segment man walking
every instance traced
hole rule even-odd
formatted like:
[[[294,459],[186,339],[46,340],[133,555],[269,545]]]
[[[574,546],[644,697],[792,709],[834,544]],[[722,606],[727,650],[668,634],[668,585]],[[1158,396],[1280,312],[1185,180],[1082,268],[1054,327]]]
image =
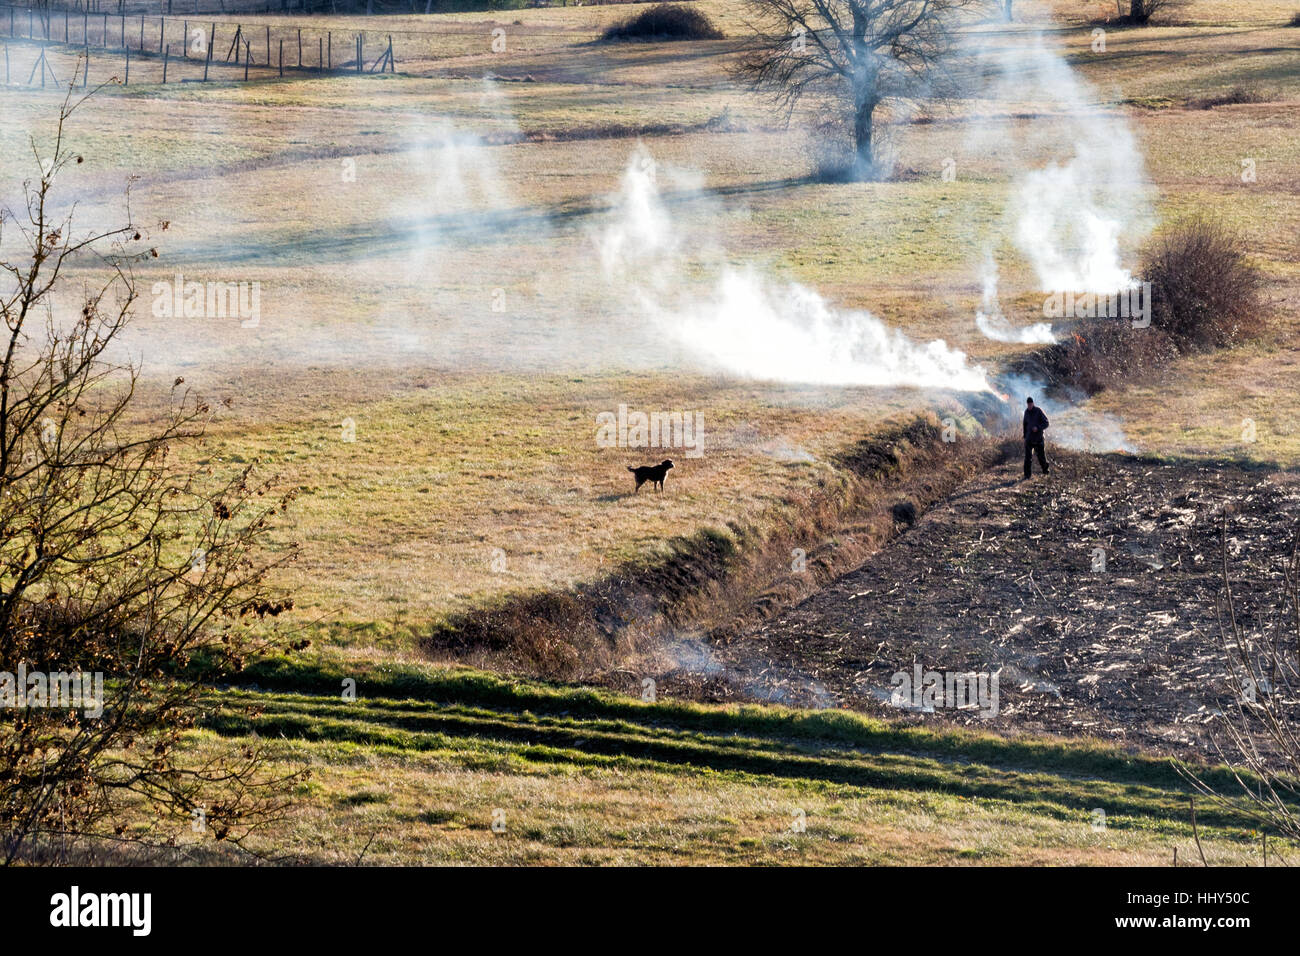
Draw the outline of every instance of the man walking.
[[[1025,445],[1024,478],[1028,480],[1031,476],[1032,454],[1036,451],[1038,462],[1044,475],[1050,471],[1045,457],[1044,432],[1049,426],[1048,419],[1041,409],[1035,405],[1031,396],[1028,400],[1023,420],[1023,433]]]

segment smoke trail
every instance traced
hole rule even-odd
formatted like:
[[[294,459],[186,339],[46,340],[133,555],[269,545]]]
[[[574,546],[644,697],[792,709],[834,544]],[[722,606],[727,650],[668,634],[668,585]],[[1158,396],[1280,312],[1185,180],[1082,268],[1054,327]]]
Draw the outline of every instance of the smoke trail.
[[[1042,291],[1109,292],[1128,287],[1134,280],[1121,261],[1120,238],[1139,239],[1149,231],[1152,221],[1149,187],[1140,150],[1123,112],[1100,107],[1098,93],[1069,66],[1059,50],[1037,32],[1026,42],[1014,42],[998,55],[984,54],[983,59],[994,71],[986,95],[996,102],[1023,101],[1026,87],[1033,89],[1035,108],[1050,114],[1050,123],[1028,124],[991,120],[974,126],[977,147],[998,140],[1019,156],[1046,153],[1054,156],[1043,165],[1022,170],[1015,184],[1007,211],[1014,222],[1011,239],[1033,267]]]
[[[657,185],[655,164],[642,146],[631,158],[613,205],[611,221],[596,239],[605,274],[612,283],[629,287],[635,305],[678,344],[686,356],[697,364],[743,376],[776,381],[844,386],[909,386],[983,392],[990,388],[984,369],[969,364],[964,353],[939,340],[920,345],[868,312],[836,309],[813,290],[796,283],[779,283],[764,278],[754,266],[740,268],[712,262],[713,279],[692,283],[690,273],[709,255],[686,257],[682,234],[664,204]]]
[[[986,261],[983,283],[983,296],[981,309],[976,312],[976,324],[981,333],[991,340],[1001,342],[1025,344],[1051,344],[1057,341],[1049,323],[1036,323],[1027,327],[1014,328],[1002,313],[997,296],[998,272],[990,254]]]
[[[1052,157],[1041,166],[1020,166],[1005,209],[1011,241],[1034,269],[1039,289],[1050,292],[1064,291],[1110,293],[1131,287],[1136,279],[1122,261],[1121,239],[1138,240],[1149,232],[1153,219],[1148,183],[1140,150],[1123,112],[1100,107],[1097,92],[1070,67],[1059,50],[1036,31],[1026,42],[1013,38],[1011,45],[995,53],[981,46],[977,57],[992,77],[983,94],[994,103],[1023,102],[1026,88],[1032,89],[1035,108],[1050,114],[1050,123],[1011,123],[1004,117],[989,117],[971,125],[970,146],[981,153],[1000,143],[1015,157],[1046,154]],[[1015,331],[997,309],[997,271],[987,246],[983,306],[976,316],[976,327],[988,338],[1003,342],[1044,343],[1054,341],[1046,322]]]
[[[1120,452],[1134,453],[1138,450],[1127,439],[1120,419],[1111,414],[1083,407],[1087,397],[1081,394],[1059,394],[1049,398],[1047,386],[1043,382],[1020,375],[1003,375],[996,378],[997,389],[1008,393],[1010,400],[1000,408],[1003,427],[1013,428],[1019,425],[1024,398],[1033,397],[1050,419],[1049,440],[1064,447],[1093,453]]]

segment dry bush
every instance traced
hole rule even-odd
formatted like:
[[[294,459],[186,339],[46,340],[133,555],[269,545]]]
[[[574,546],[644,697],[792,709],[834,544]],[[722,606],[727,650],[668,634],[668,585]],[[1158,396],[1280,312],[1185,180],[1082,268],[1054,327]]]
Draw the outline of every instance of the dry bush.
[[[1262,276],[1243,251],[1241,237],[1217,222],[1200,218],[1188,221],[1168,231],[1145,250],[1140,274],[1151,283],[1152,326],[1167,333],[1181,352],[1194,352],[1236,345],[1261,333],[1263,326]]]
[[[79,229],[70,212],[56,218],[55,180],[83,160],[66,146],[64,125],[80,103],[69,90],[52,144],[31,145],[41,176],[25,183],[25,207],[0,213],[5,252],[0,258],[0,332],[6,340],[0,359],[0,688],[0,862],[60,862],[102,846],[170,846],[201,812],[207,834],[237,844],[287,810],[286,788],[297,776],[268,776],[260,750],[247,747],[198,762],[182,756],[184,735],[198,722],[205,685],[271,647],[273,634],[257,624],[289,607],[269,585],[268,574],[292,558],[292,549],[275,553],[268,545],[268,531],[289,503],[246,470],[222,477],[203,466],[185,465],[181,449],[199,442],[213,409],[174,382],[172,410],[146,424],[134,423],[138,369],[109,358],[137,297],[131,264],[155,256],[143,229],[129,222],[117,228]],[[64,314],[55,296],[73,276],[83,290],[79,312]],[[56,693],[84,676],[90,678],[94,695]]]
[[[1259,90],[1238,85],[1225,92],[1211,96],[1192,98],[1187,99],[1187,108],[1206,110],[1221,106],[1267,102],[1270,96]]]
[[[603,35],[604,41],[627,40],[655,40],[660,41],[703,40],[722,39],[724,35],[706,14],[692,7],[676,4],[662,3],[642,11],[606,29]]]
[[[834,116],[823,120],[810,129],[803,144],[803,149],[809,168],[809,180],[819,183],[838,183],[851,182],[865,177],[865,171],[858,170],[858,158],[851,125],[842,117]]]
[[[1017,364],[1014,371],[1045,382],[1049,386],[1090,394],[1128,382],[1139,381],[1153,377],[1169,362],[1177,357],[1178,350],[1168,335],[1155,328],[1135,329],[1127,319],[1101,319],[1085,320],[1076,325],[1067,339],[1039,350]]]
[[[1011,371],[1042,381],[1047,385],[1090,394],[1119,384],[1151,380],[1179,355],[1238,345],[1259,335],[1265,326],[1261,274],[1241,250],[1242,238],[1225,226],[1203,219],[1193,219],[1173,228],[1150,244],[1142,256],[1141,275],[1150,285],[1150,325],[1136,328],[1129,318],[1096,318],[1080,320],[1069,327],[1069,335],[1063,340],[1013,361]]]
[[[1120,15],[1110,22],[1122,25],[1141,26],[1148,26],[1159,16],[1164,16],[1187,6],[1187,0],[1129,0],[1129,9],[1128,13]]]

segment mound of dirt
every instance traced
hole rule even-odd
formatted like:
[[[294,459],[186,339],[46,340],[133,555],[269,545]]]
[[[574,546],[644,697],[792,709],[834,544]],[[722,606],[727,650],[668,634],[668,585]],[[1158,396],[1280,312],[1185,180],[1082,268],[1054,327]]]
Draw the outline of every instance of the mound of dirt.
[[[804,706],[845,706],[895,718],[957,722],[1003,732],[1020,730],[1109,738],[1172,752],[1205,751],[1207,723],[1231,699],[1215,606],[1223,594],[1221,528],[1226,519],[1226,546],[1239,622],[1248,634],[1263,639],[1278,637],[1289,624],[1283,597],[1283,570],[1300,522],[1300,475],[1270,469],[1057,453],[1051,475],[1019,481],[1019,462],[985,471],[927,513],[862,566],[781,615],[735,636],[720,636],[707,647],[705,667],[684,666],[658,680],[665,693],[707,699],[769,700]],[[986,672],[999,674],[999,713],[986,719],[969,710],[944,710],[921,716],[891,703],[894,675],[917,666],[941,672]]]

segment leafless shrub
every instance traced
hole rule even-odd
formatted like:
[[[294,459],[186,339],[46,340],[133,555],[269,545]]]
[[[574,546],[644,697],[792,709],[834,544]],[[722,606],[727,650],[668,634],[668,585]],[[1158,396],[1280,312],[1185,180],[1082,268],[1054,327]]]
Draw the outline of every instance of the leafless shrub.
[[[834,116],[817,124],[808,131],[803,147],[810,171],[809,176],[811,181],[821,183],[839,183],[852,181],[857,178],[857,153],[851,126],[841,116]]]
[[[1012,371],[1042,380],[1051,387],[1075,390],[1090,394],[1115,385],[1152,380],[1178,355],[1237,345],[1259,335],[1265,326],[1261,275],[1241,250],[1241,238],[1229,229],[1209,220],[1193,219],[1169,230],[1144,250],[1140,267],[1142,277],[1150,283],[1150,322],[1146,327],[1136,326],[1129,318],[1092,318],[1073,323],[1062,340],[1012,362]]]
[[[1216,803],[1243,808],[1266,831],[1272,831],[1294,840],[1300,838],[1300,533],[1296,536],[1285,562],[1281,600],[1290,625],[1272,635],[1250,634],[1241,626],[1233,592],[1228,553],[1227,525],[1229,516],[1226,512],[1221,522],[1222,594],[1219,604],[1219,638],[1228,668],[1228,683],[1234,699],[1217,722],[1213,743],[1218,759],[1229,768],[1237,789],[1233,794],[1211,785],[1197,769],[1181,763],[1179,768],[1198,790]]]
[[[1156,328],[1134,329],[1128,320],[1102,318],[1082,321],[1074,326],[1062,341],[1039,350],[1014,365],[1015,370],[1041,380],[1051,386],[1090,394],[1128,382],[1140,381],[1153,377],[1179,353],[1169,335]]]
[[[1260,90],[1239,85],[1219,94],[1210,96],[1191,98],[1187,99],[1187,107],[1193,109],[1208,110],[1219,106],[1260,103],[1268,100],[1268,95]]]
[[[65,125],[81,102],[70,90],[62,105],[52,145],[31,144],[40,178],[26,182],[26,208],[0,215],[6,249],[22,248],[19,258],[0,258],[0,310],[5,338],[0,366],[0,670],[13,679],[18,673],[102,675],[101,708],[57,706],[13,680],[10,699],[0,710],[0,860],[60,862],[96,843],[165,846],[202,814],[204,832],[236,844],[287,808],[281,785],[292,779],[266,776],[261,754],[252,748],[207,760],[179,756],[183,736],[200,715],[200,691],[214,676],[235,670],[272,641],[265,623],[289,607],[267,584],[267,573],[292,557],[292,549],[271,555],[264,545],[272,521],[288,504],[246,470],[223,477],[186,462],[185,449],[200,441],[212,407],[174,383],[172,409],[161,422],[144,426],[131,417],[139,370],[109,361],[108,349],[128,321],[137,295],[131,265],[155,254],[143,229],[131,223],[128,195],[125,226],[80,232],[70,213],[60,219],[53,184],[81,159],[65,143]],[[63,316],[55,301],[74,260],[83,278],[94,261],[103,283],[86,287],[78,315]]]
[[[1151,283],[1152,326],[1168,334],[1181,351],[1201,351],[1238,344],[1258,334],[1263,326],[1262,278],[1243,252],[1241,237],[1228,228],[1212,220],[1196,218],[1169,230],[1146,250],[1141,265],[1141,276]]]
[[[1129,8],[1127,13],[1121,13],[1114,22],[1131,25],[1144,26],[1151,24],[1157,16],[1170,13],[1187,5],[1186,0],[1129,0]]]
[[[668,40],[672,41],[720,39],[725,36],[705,13],[693,7],[680,4],[661,3],[633,15],[605,30],[602,38],[607,41],[624,40]]]

